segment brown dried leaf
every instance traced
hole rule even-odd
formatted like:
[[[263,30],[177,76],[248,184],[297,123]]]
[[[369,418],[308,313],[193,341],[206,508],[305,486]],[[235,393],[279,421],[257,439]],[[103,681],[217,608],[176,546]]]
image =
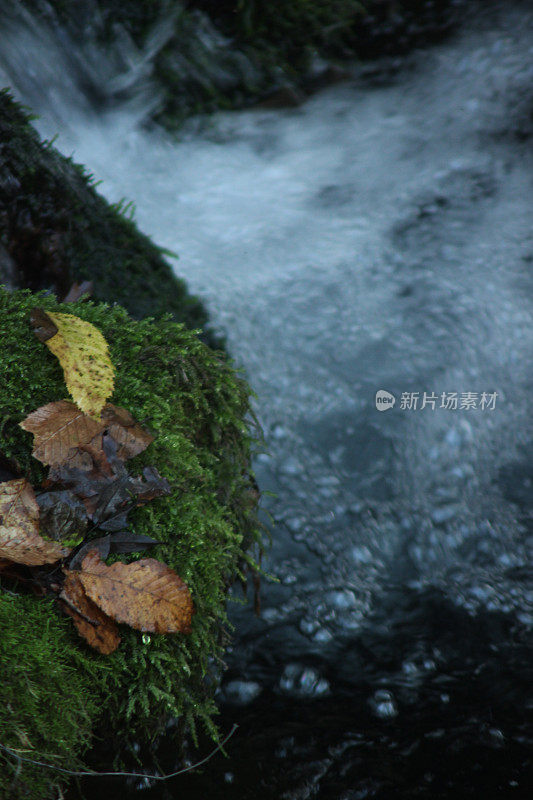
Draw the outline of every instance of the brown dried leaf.
[[[145,430],[140,425],[132,416],[129,412],[124,409],[109,403],[104,408],[101,415],[109,434],[119,446],[117,452],[117,457],[123,461],[133,457],[145,450],[154,438]]]
[[[139,477],[132,480],[132,488],[135,494],[135,499],[136,505],[142,505],[152,500],[162,496],[170,495],[172,491],[171,486],[167,479],[161,476],[155,467],[150,466],[143,468],[143,476],[144,480]]]
[[[154,559],[143,559],[130,564],[117,563],[107,567],[96,551],[90,551],[83,561],[80,579],[87,594],[107,615],[118,621],[140,630],[158,633],[190,633],[192,615],[194,611],[191,595],[186,585],[170,567]]]
[[[24,477],[0,484],[0,557],[29,566],[35,566],[54,563],[69,554],[70,550],[61,547],[59,543],[44,540],[38,533],[39,508],[31,485]]]
[[[79,448],[85,446],[101,449],[101,435],[105,427],[103,423],[94,419],[81,411],[74,403],[62,400],[50,403],[29,414],[24,421],[20,423],[20,427],[34,434],[34,445],[33,456],[44,464],[56,466],[70,462],[69,466],[75,466],[83,469],[83,459],[80,460]],[[88,455],[88,461],[89,470],[93,462]]]
[[[75,625],[81,636],[94,648],[103,654],[108,654],[116,650],[121,640],[116,623],[101,610],[86,594],[78,573],[64,569],[66,577],[60,597],[64,602],[64,609],[67,614],[72,617]]]

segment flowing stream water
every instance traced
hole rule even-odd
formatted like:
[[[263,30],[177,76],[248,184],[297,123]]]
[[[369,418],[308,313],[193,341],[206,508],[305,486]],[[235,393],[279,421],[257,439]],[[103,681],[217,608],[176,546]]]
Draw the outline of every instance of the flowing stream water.
[[[529,3],[480,4],[460,31],[444,43],[403,58],[355,68],[352,79],[321,92],[297,109],[226,113],[185,127],[178,140],[142,125],[151,94],[147,71],[126,53],[73,52],[66,39],[27,16],[10,19],[10,34],[0,45],[0,79],[41,116],[36,127],[103,181],[99,189],[111,201],[134,200],[136,223],[159,245],[179,253],[176,271],[203,300],[257,394],[256,408],[266,433],[267,451],[256,458],[256,473],[272,518],[272,547],[263,564],[278,582],[263,581],[261,618],[255,618],[249,606],[234,605],[230,614],[236,629],[220,694],[222,730],[241,724],[228,746],[229,760],[219,755],[199,774],[181,777],[164,789],[142,785],[146,797],[305,799],[529,797],[532,782],[531,731],[527,722],[533,613],[531,547],[533,441],[529,403],[532,385],[532,94],[533,14]],[[89,69],[110,82],[130,75],[131,100],[97,112],[81,86]],[[395,396],[395,406],[380,413],[374,399],[380,389]],[[458,392],[458,409],[448,396]]]

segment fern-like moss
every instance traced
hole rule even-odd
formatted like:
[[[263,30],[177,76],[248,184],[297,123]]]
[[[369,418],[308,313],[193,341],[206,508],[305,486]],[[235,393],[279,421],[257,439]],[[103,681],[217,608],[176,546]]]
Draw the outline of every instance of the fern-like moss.
[[[97,711],[98,696],[92,690],[92,684],[97,678],[96,660],[74,642],[68,620],[57,615],[51,601],[9,594],[0,590],[0,627],[2,639],[0,650],[0,669],[2,677],[2,701],[0,705],[1,744],[13,752],[0,751],[0,797],[5,798],[44,798],[52,794],[63,781],[60,774],[26,762],[23,758],[42,759],[53,765],[72,769],[80,766],[80,756],[91,741],[92,723]]]

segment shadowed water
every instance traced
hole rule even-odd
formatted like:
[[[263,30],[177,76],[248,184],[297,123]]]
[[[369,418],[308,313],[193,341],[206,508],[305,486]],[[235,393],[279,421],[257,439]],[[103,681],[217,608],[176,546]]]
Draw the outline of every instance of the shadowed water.
[[[60,134],[56,146],[90,168],[109,200],[133,199],[138,224],[156,243],[179,253],[176,271],[202,296],[257,393],[257,411],[265,429],[268,451],[255,459],[259,486],[276,494],[264,502],[273,517],[273,545],[263,564],[279,581],[263,581],[261,618],[237,604],[231,614],[236,630],[220,695],[223,730],[236,721],[242,726],[228,745],[229,761],[217,756],[200,774],[179,778],[171,787],[144,788],[148,797],[270,798],[352,800],[362,798],[527,797],[532,765],[527,721],[533,611],[531,569],[532,434],[530,408],[532,361],[532,11],[527,3],[501,3],[473,16],[452,40],[394,63],[355,69],[353,80],[319,94],[299,109],[218,115],[203,126],[191,123],[178,141],[142,128],[139,102],[97,113],[68,70],[64,49],[51,37],[44,52],[27,27],[17,27],[0,54],[0,68],[43,117],[36,125],[44,135]],[[17,35],[61,86],[55,94],[39,92],[40,69],[16,64]],[[476,408],[441,408],[442,392],[475,393]],[[377,412],[374,395],[382,388],[397,397],[393,409]],[[402,393],[419,393],[418,409],[402,408]],[[435,395],[435,407],[420,408],[424,392]],[[493,396],[494,407],[481,408],[483,392]]]

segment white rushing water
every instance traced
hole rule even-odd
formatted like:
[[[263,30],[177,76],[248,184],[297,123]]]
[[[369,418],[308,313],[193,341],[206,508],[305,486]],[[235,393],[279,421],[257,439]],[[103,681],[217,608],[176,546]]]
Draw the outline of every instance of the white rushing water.
[[[180,254],[174,269],[205,300],[216,326],[226,334],[231,354],[243,365],[258,396],[257,406],[267,434],[270,455],[260,456],[257,467],[263,488],[273,488],[280,497],[272,507],[279,524],[270,561],[282,584],[265,589],[266,614],[259,626],[296,619],[306,648],[327,648],[337,627],[355,632],[391,582],[438,586],[455,602],[473,611],[482,607],[514,612],[525,621],[529,618],[524,596],[506,576],[509,568],[527,563],[525,526],[500,476],[521,460],[529,438],[527,408],[531,376],[531,156],[519,134],[528,123],[527,92],[531,77],[530,11],[518,8],[470,28],[451,42],[409,57],[395,75],[376,67],[373,79],[356,70],[354,79],[316,95],[299,109],[219,114],[203,126],[189,125],[177,140],[141,125],[151,88],[141,69],[135,103],[96,113],[80,88],[67,46],[35,23],[13,28],[0,53],[0,76],[41,115],[36,127],[102,181],[99,191],[112,201],[134,200],[136,222],[157,244]],[[494,410],[400,409],[401,392],[445,392],[498,393]],[[89,66],[101,70],[101,80],[116,80],[125,62],[93,53]],[[396,408],[384,414],[376,411],[373,397],[380,388],[396,394]]]

